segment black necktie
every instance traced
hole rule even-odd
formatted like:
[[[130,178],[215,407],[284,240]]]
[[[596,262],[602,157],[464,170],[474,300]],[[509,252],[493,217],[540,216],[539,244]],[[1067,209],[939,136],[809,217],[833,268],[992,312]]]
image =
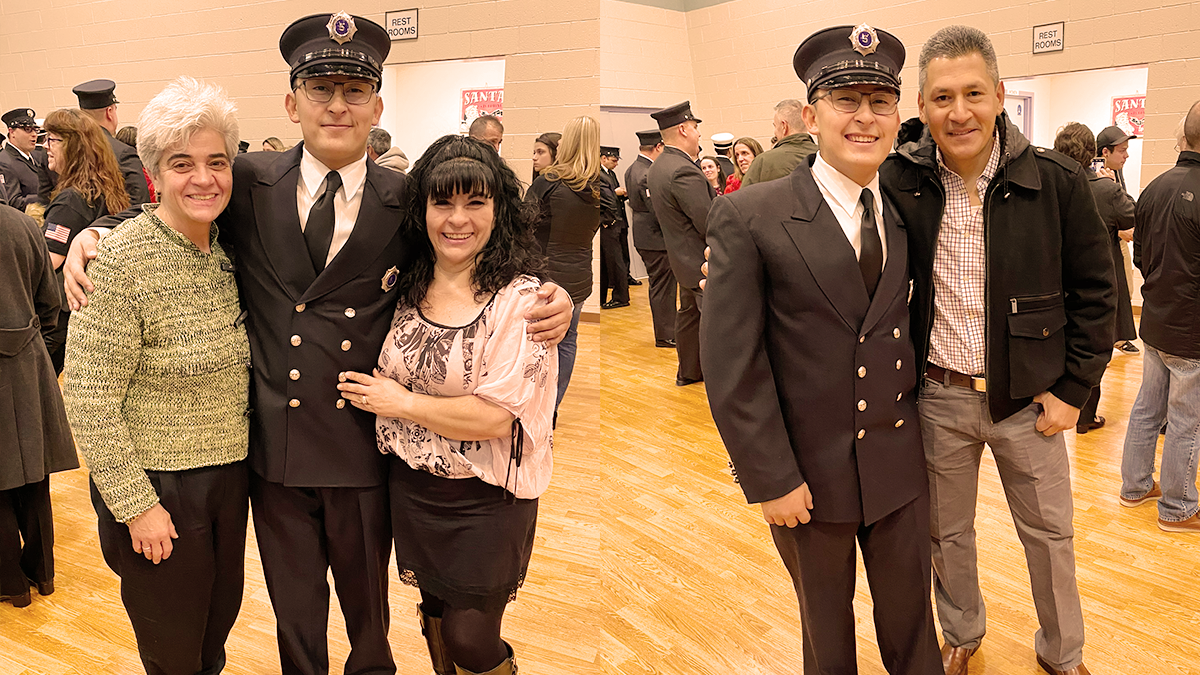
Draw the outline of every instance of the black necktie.
[[[325,190],[311,207],[304,232],[307,247],[314,270],[318,275],[324,269],[333,237],[334,229],[334,196],[343,184],[340,175],[337,171],[330,171],[325,178]]]
[[[873,296],[881,275],[883,259],[882,246],[874,215],[874,199],[872,191],[868,188],[864,188],[860,195],[860,202],[864,208],[861,220],[861,250],[859,260],[860,270],[869,295]]]

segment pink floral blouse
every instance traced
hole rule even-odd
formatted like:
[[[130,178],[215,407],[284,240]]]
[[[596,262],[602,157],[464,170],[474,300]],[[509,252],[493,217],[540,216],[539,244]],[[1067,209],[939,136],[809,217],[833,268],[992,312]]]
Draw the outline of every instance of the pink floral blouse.
[[[442,326],[426,319],[416,307],[398,307],[379,358],[379,371],[417,393],[445,397],[474,395],[510,411],[520,423],[522,439],[518,466],[512,435],[480,441],[462,441],[445,438],[407,419],[377,417],[377,441],[381,450],[401,457],[413,468],[451,479],[476,477],[505,489],[522,499],[535,499],[545,491],[552,473],[552,424],[556,392],[558,358],[555,348],[529,339],[524,313],[540,302],[535,295],[541,283],[536,279],[522,275],[497,293],[473,322],[461,327]]]

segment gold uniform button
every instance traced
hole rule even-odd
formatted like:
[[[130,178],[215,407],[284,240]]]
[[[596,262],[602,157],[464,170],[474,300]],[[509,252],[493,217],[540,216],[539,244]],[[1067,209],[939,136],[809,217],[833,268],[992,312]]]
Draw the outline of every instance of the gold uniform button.
[[[349,351],[352,345],[350,340],[344,340],[341,344],[342,351]]]
[[[302,341],[301,337],[298,335],[293,335],[290,340],[291,346],[297,347],[301,345]]]
[[[340,399],[340,398],[336,401],[335,405],[337,409],[342,409],[344,408],[346,404],[346,400],[344,399]]]
[[[304,303],[299,303],[301,304],[296,305],[295,310],[296,312],[300,313],[304,312],[306,308],[306,304]]]
[[[865,336],[860,336],[859,341],[860,344],[865,342]]]
[[[1047,336],[1049,335],[1049,331],[1048,328],[1043,328],[1042,334],[1043,336]]]
[[[857,404],[857,408],[861,413],[861,411],[865,411],[867,407],[867,402],[864,400],[860,400]]]
[[[860,366],[857,371],[857,375],[859,378],[863,378],[867,375],[867,370],[864,366]]]
[[[904,425],[904,421],[905,420],[901,419],[895,423],[895,427],[898,428],[902,427]]]
[[[902,362],[901,360],[897,360],[895,366],[898,371],[902,368]]]
[[[348,308],[343,312],[347,318],[353,318],[356,316],[356,312],[354,308]]]
[[[294,399],[294,398],[289,401],[289,406],[292,408],[297,408],[301,405],[299,404],[301,403],[299,399]]]
[[[896,400],[899,401],[902,399],[902,398],[903,392],[899,393],[898,392]]]
[[[864,438],[865,434],[865,430],[861,429],[860,429],[857,434],[857,438],[861,440],[862,439]]]
[[[289,373],[289,378],[294,381],[300,379],[301,374],[298,369],[292,369]]]
[[[899,339],[901,336],[901,332],[899,328],[897,327],[898,328],[894,328],[893,333],[892,332],[894,338]]]

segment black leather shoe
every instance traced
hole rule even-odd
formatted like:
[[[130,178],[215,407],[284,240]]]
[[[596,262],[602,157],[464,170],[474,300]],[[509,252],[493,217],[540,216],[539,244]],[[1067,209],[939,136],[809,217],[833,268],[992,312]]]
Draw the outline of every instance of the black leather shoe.
[[[659,348],[669,348],[673,349],[676,348],[676,340],[656,340],[655,346]]]
[[[0,602],[8,602],[17,608],[21,608],[29,606],[32,601],[30,592],[26,591],[25,593],[18,595],[0,595]]]
[[[1135,354],[1140,353],[1140,349],[1132,342],[1127,340],[1117,346],[1117,349],[1125,353],[1130,354]]]
[[[602,304],[601,307],[603,309],[613,309],[627,307],[631,304],[627,301],[620,301],[612,300]]]
[[[636,278],[629,277],[628,281],[628,285],[633,286],[640,286],[644,283]]]
[[[702,378],[696,379],[677,377],[676,382],[676,386],[685,386],[703,381]]]
[[[1076,430],[1077,434],[1085,434],[1092,430],[1102,428],[1106,422],[1105,418],[1101,416],[1095,416],[1092,422],[1077,425]]]
[[[46,596],[53,594],[55,589],[54,584],[52,579],[44,582],[37,582],[29,578],[30,585],[37,588],[39,595]]]

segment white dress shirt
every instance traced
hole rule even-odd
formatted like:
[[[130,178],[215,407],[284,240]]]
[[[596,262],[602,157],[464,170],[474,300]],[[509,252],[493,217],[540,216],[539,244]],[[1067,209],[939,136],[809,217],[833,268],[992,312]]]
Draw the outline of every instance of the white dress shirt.
[[[342,248],[352,233],[360,210],[367,168],[365,149],[362,158],[337,170],[343,182],[342,186],[334,196],[334,232],[326,262],[327,266]],[[299,179],[297,183],[297,206],[301,230],[305,229],[311,207],[324,191],[325,179],[330,170],[304,147],[302,154]]]
[[[863,187],[828,164],[819,154],[811,171],[815,181],[830,208],[833,212],[854,251],[857,260],[861,255],[861,221],[863,208],[859,200]],[[876,171],[867,187],[872,191],[874,202],[874,216],[882,247],[882,262],[886,264],[888,247],[882,214],[883,205],[879,184],[879,177]]]

